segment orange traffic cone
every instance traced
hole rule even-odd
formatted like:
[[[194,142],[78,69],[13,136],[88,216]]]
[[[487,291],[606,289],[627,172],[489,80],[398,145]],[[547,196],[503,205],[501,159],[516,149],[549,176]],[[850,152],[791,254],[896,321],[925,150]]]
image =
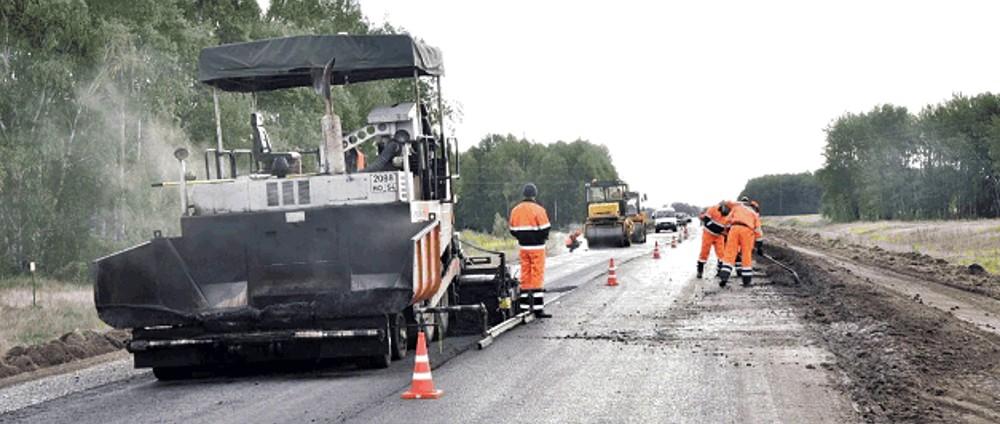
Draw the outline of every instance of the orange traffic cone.
[[[439,399],[443,394],[443,390],[435,390],[432,379],[431,371],[424,332],[422,330],[417,333],[417,339],[415,361],[414,372],[413,372],[411,388],[400,396],[403,399]]]
[[[612,257],[609,262],[607,286],[618,286],[618,281],[616,275],[616,268],[615,263]]]
[[[676,248],[677,246],[677,238],[676,236],[671,239],[671,248]]]
[[[661,257],[658,245],[658,241],[656,242],[655,243],[653,253],[653,259],[660,259]]]

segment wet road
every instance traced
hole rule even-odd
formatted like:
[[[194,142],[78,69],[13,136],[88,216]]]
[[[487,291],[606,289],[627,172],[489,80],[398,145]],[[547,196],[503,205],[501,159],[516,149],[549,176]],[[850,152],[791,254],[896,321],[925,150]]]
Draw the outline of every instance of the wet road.
[[[212,378],[192,381],[163,383],[156,380],[148,370],[132,370],[130,359],[121,359],[83,370],[33,381],[0,389],[0,422],[94,423],[173,422],[280,422],[338,421],[357,414],[388,397],[395,397],[409,386],[412,369],[412,355],[409,360],[396,362],[387,370],[355,370],[346,366],[318,371],[294,372],[270,372],[252,376]],[[627,249],[581,250],[548,258],[547,266],[548,289],[564,293],[606,271],[608,258],[625,261],[648,254],[652,246],[644,245]],[[445,345],[431,344],[432,364],[437,367],[473,346],[479,337],[451,338]],[[497,342],[509,338],[503,334]]]
[[[763,279],[758,279],[759,286],[719,288],[714,280],[695,280],[693,267],[698,247],[695,239],[675,249],[667,249],[659,262],[645,257],[619,267],[619,287],[608,287],[601,281],[591,282],[561,299],[551,310],[555,318],[524,327],[490,349],[466,353],[433,373],[436,385],[446,391],[445,397],[427,406],[416,406],[391,396],[350,418],[350,422],[568,422],[810,422],[856,422],[849,401],[832,387],[832,377],[823,367],[834,359],[807,337],[796,316]]]
[[[54,399],[32,403],[0,417],[0,422],[103,423],[134,422],[584,422],[833,422],[854,421],[849,403],[831,387],[832,376],[822,366],[833,359],[806,337],[795,316],[767,285],[721,289],[711,280],[694,280],[693,265],[698,243],[696,238],[673,249],[663,246],[663,259],[655,261],[648,257],[653,244],[626,249],[583,251],[551,258],[547,269],[549,288],[558,291],[579,286],[547,307],[557,317],[529,324],[503,335],[486,350],[461,352],[474,338],[430,347],[436,385],[446,393],[437,401],[401,401],[398,396],[409,387],[412,359],[395,363],[388,369],[375,371],[345,369],[214,378],[184,382],[159,383],[147,371]],[[619,262],[620,287],[605,287],[603,277],[608,257],[614,256]],[[650,238],[663,241],[672,235],[660,234]]]

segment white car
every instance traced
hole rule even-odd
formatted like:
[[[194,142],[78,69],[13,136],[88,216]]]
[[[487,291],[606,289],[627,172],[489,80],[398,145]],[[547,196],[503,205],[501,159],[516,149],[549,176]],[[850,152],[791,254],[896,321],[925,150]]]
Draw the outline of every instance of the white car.
[[[655,230],[658,234],[662,230],[677,231],[678,228],[678,224],[676,216],[677,214],[675,210],[671,208],[667,208],[665,209],[660,209],[654,212],[653,217],[655,226]]]

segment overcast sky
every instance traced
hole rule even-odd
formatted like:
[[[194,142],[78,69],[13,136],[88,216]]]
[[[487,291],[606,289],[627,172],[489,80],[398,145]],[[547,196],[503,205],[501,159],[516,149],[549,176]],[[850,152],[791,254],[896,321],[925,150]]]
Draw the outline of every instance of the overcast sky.
[[[647,192],[656,205],[677,200],[704,205],[737,195],[748,178],[764,174],[812,171],[822,166],[823,128],[840,114],[867,110],[886,101],[918,110],[925,104],[943,101],[955,93],[973,94],[997,89],[1000,79],[997,24],[1000,2],[817,1],[531,1],[361,0],[362,9],[373,23],[388,21],[442,49],[447,73],[443,83],[446,97],[462,106],[464,117],[454,130],[467,147],[488,133],[511,133],[544,143],[581,138],[609,146],[620,175],[636,189]]]

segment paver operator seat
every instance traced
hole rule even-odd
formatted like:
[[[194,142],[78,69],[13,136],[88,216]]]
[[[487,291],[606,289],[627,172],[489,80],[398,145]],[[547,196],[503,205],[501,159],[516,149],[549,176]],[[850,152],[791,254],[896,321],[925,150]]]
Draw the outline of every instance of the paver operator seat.
[[[297,170],[296,172],[301,173],[301,155],[297,152],[273,152],[272,146],[266,129],[263,125],[263,114],[255,112],[251,114],[251,123],[254,146],[253,153],[254,160],[260,165],[261,172],[266,173],[272,173],[279,177],[283,177],[288,174],[290,170]]]

